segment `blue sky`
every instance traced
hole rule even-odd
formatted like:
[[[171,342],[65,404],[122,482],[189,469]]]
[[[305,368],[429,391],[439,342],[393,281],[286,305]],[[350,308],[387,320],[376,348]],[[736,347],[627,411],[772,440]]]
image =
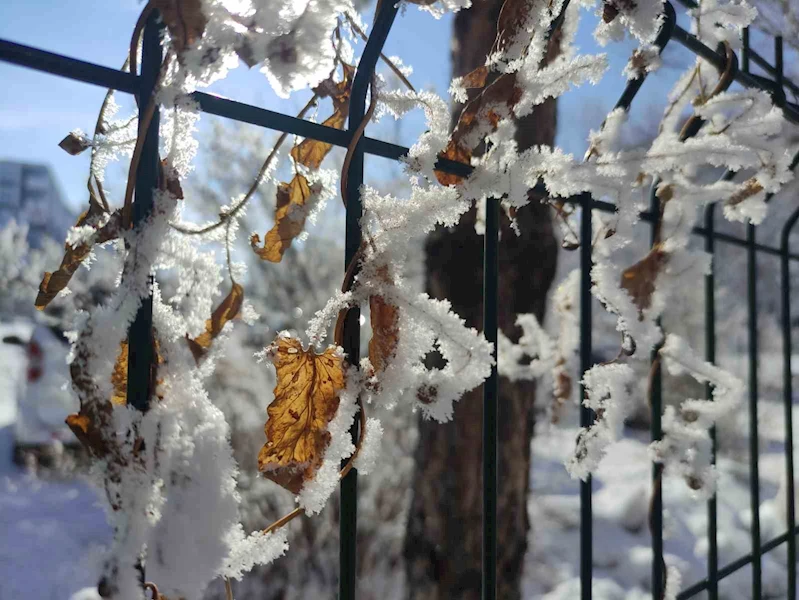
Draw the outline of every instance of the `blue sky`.
[[[4,92],[0,97],[0,158],[50,164],[54,169],[70,206],[77,211],[86,201],[85,185],[88,163],[88,156],[71,157],[56,146],[62,137],[74,128],[92,131],[104,89],[6,64],[0,63],[0,77]],[[0,9],[0,37],[116,68],[123,63],[132,29],[142,6],[137,0],[77,0],[71,3],[60,0],[28,0],[24,2],[6,2]],[[598,126],[621,92],[625,82],[621,71],[633,47],[628,41],[603,50],[596,47],[591,36],[597,17],[585,12],[577,42],[583,52],[608,51],[612,66],[599,86],[586,86],[563,97],[560,102],[558,143],[567,151],[582,153],[588,130]],[[449,51],[451,16],[438,20],[414,8],[409,8],[398,17],[386,46],[386,54],[399,56],[415,69],[412,80],[419,88],[431,88],[444,95],[449,83]],[[272,93],[264,76],[241,67],[225,80],[215,85],[210,91],[275,110],[294,112],[301,104],[301,98],[279,99]],[[645,84],[645,97],[637,101],[634,112],[653,120],[659,117],[664,97],[680,70],[667,68]],[[410,144],[423,126],[421,115],[413,115],[397,133],[402,143]],[[671,48],[667,53],[667,63],[686,64],[691,57],[685,50]],[[385,128],[378,128],[372,135],[385,134]]]

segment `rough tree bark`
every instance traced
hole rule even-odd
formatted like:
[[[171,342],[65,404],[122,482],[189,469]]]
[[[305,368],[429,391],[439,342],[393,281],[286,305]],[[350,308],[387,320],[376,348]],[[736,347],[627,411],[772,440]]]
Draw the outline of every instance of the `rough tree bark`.
[[[422,420],[416,458],[416,471],[404,549],[409,597],[415,600],[479,600],[481,588],[481,453],[482,387],[457,402],[453,421],[443,425]],[[499,598],[511,600],[521,598],[521,579],[529,527],[527,504],[530,464],[530,442],[533,432],[534,386],[528,382],[512,384],[504,379],[500,381],[499,408],[499,437],[498,560]],[[521,236],[516,236],[503,215],[500,246],[499,325],[508,338],[519,339],[513,319],[517,313],[533,312],[541,320],[545,309],[545,296],[554,276],[558,249],[553,230],[550,209],[535,200],[517,213]],[[432,297],[450,299],[454,309],[471,326],[482,329],[482,272],[483,238],[474,232],[475,210],[470,211],[455,228],[437,230],[426,241],[426,287]],[[453,76],[462,75],[483,64],[495,36],[501,0],[478,0],[469,10],[458,13],[455,20],[452,47]],[[550,100],[518,123],[517,140],[521,149],[540,144],[553,145],[556,126],[556,103]],[[558,39],[552,40],[549,55],[557,53]]]

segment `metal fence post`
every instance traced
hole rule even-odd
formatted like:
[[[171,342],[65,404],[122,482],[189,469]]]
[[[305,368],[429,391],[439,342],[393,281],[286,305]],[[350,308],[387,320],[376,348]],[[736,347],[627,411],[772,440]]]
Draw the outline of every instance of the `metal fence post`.
[[[498,257],[500,202],[498,199],[486,199],[486,221],[484,238],[483,299],[483,329],[486,340],[494,345],[493,351],[495,362],[489,377],[484,383],[483,393],[482,470],[483,481],[482,584],[482,600],[495,600],[497,592],[497,506],[498,484],[498,405],[497,343],[498,337],[498,278],[499,266]]]
[[[790,253],[789,236],[799,217],[799,209],[784,224],[780,248],[755,241],[755,230],[750,224],[745,238],[713,230],[713,205],[706,209],[704,227],[695,226],[693,232],[705,237],[706,251],[713,253],[715,240],[747,248],[750,386],[749,391],[751,469],[752,551],[719,568],[718,559],[715,497],[708,502],[708,578],[687,587],[677,597],[683,600],[708,589],[711,600],[717,597],[717,582],[751,563],[753,570],[753,597],[760,597],[762,554],[786,542],[788,554],[788,595],[796,595],[796,526],[793,461],[790,284],[790,261],[799,261],[799,254]],[[759,521],[757,390],[757,316],[756,263],[758,251],[781,257],[785,433],[787,504],[786,508],[787,532],[761,544]],[[380,53],[397,12],[396,4],[381,4],[353,84],[348,130],[344,131],[223,98],[197,92],[193,96],[203,112],[347,147],[364,116],[369,85]],[[153,94],[162,62],[161,27],[156,11],[152,12],[144,30],[140,76],[0,39],[0,60],[138,96],[141,119]],[[483,474],[484,513],[483,528],[483,598],[492,600],[496,597],[497,405],[496,368],[484,385]],[[152,298],[145,298],[129,330],[128,402],[137,409],[146,412],[152,392],[151,368],[155,360],[152,336]],[[782,38],[775,38],[775,66],[749,47],[748,30],[744,32],[743,70],[734,72],[733,78],[744,86],[768,91],[789,122],[799,123],[799,105],[786,102],[783,87],[799,93],[798,85],[783,78]],[[365,136],[356,146],[348,174],[345,262],[348,267],[361,245],[360,219],[362,209],[359,189],[363,179],[365,153],[397,160],[409,149]],[[581,326],[580,363],[583,374],[591,365],[591,271],[592,209],[611,212],[617,207],[584,194],[568,200],[582,205],[580,302]],[[341,536],[340,599],[353,600],[356,584],[357,472],[353,469],[341,482]],[[132,220],[135,228],[150,215],[159,176],[158,136],[159,118],[157,107],[147,130],[137,171]],[[484,334],[489,341],[497,342],[498,243],[499,215],[497,202],[488,202],[484,263]],[[580,484],[581,515],[580,556],[581,599],[588,600],[592,597],[592,483],[590,477]],[[664,25],[655,43],[662,49],[671,38],[718,68],[725,66],[725,54],[707,46],[676,23],[673,7],[666,1]],[[651,519],[653,559],[653,595],[659,599],[665,579],[663,560],[662,503],[659,465],[654,465]],[[712,363],[715,357],[715,301],[712,272],[706,279],[706,359]],[[351,362],[356,365],[360,353],[358,309],[347,314],[343,344]],[[660,373],[656,367],[652,383],[652,439],[660,438],[661,390]],[[644,82],[642,77],[627,84],[616,107],[628,108]],[[436,168],[465,177],[472,170],[469,165],[441,159]],[[749,58],[775,78],[775,82],[748,72]],[[659,215],[657,199],[652,197],[652,211],[642,216],[656,228]],[[593,422],[593,411],[582,406],[580,414],[581,425],[586,428]],[[694,0],[677,0],[691,9],[697,6]],[[561,21],[561,14],[551,27],[551,34]],[[352,432],[355,440],[359,434],[356,423]],[[797,167],[798,154],[790,168]],[[711,432],[715,451],[715,430]]]
[[[785,450],[786,502],[786,519],[788,534],[787,542],[788,554],[787,568],[788,574],[788,598],[796,598],[796,564],[797,558],[795,496],[795,481],[793,447],[793,402],[792,379],[792,338],[790,265],[789,261],[790,235],[799,218],[799,209],[796,209],[785,223],[781,233],[781,313],[783,341],[783,393],[785,428]]]
[[[152,296],[145,297],[129,329],[128,342],[128,369],[127,398],[130,405],[143,412],[148,409],[151,393],[151,368],[155,359],[152,338]],[[149,215],[152,209],[154,192],[158,183],[159,157],[158,141],[159,121],[159,111],[157,105],[146,133],[136,174],[135,199],[133,205],[132,220],[134,228],[142,223]],[[160,16],[157,10],[153,10],[148,19],[143,34],[140,83],[138,96],[139,100],[139,122],[142,123],[148,104],[153,97],[162,61],[161,34]]]
[[[580,370],[581,375],[580,392],[581,401],[585,399],[586,391],[582,379],[586,371],[592,367],[592,297],[591,293],[592,245],[593,232],[592,215],[592,200],[589,194],[583,194],[582,199],[580,230]],[[592,478],[590,473],[585,481],[580,481],[580,566],[581,600],[592,600],[592,578],[593,556],[592,535],[593,531],[592,512]],[[582,428],[589,428],[595,419],[594,410],[581,404],[580,411],[580,424]]]
[[[649,524],[652,538],[651,545],[653,554],[651,571],[652,581],[652,600],[662,600],[665,588],[665,565],[663,555],[663,510],[662,487],[663,464],[655,461],[652,465],[652,495],[650,507]],[[662,374],[659,353],[662,342],[651,350],[651,361],[652,365],[650,373],[649,390],[651,418],[650,429],[650,437],[653,442],[662,439]],[[660,201],[656,194],[659,183],[657,179],[652,185],[650,196],[650,211],[654,217],[651,226],[651,245],[654,246],[658,241],[660,222]]]
[[[705,279],[705,358],[710,364],[715,364],[715,347],[716,343],[715,318],[715,274],[716,264],[714,232],[714,220],[716,203],[706,206],[704,213],[705,228],[708,234],[705,238],[705,251],[711,255],[711,269]],[[708,501],[708,592],[709,600],[718,600],[718,547],[717,524],[717,496],[715,492]],[[711,442],[712,464],[716,464],[716,428],[712,427],[710,431]],[[712,400],[713,384],[705,383],[705,399]]]
[[[397,12],[397,4],[390,2],[383,2],[378,9],[373,28],[358,66],[353,84],[348,119],[348,130],[351,140],[366,114],[366,98],[374,76],[376,64]],[[352,468],[341,482],[340,523],[340,553],[339,596],[340,600],[354,600],[356,592],[357,564],[357,469]],[[362,142],[357,143],[347,173],[345,239],[345,272],[356,257],[362,241],[360,220],[362,215],[362,202],[360,192],[364,171],[364,151]],[[351,365],[357,366],[360,355],[360,311],[357,307],[348,311],[344,325],[343,338],[344,350]],[[359,427],[357,419],[353,424],[351,433],[354,444],[359,436]]]

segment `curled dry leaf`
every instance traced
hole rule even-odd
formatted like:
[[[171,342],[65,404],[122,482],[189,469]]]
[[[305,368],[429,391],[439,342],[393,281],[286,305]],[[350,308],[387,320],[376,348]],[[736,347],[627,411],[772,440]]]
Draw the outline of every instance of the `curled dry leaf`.
[[[488,73],[488,68],[484,65],[473,70],[473,71],[462,77],[460,82],[463,88],[468,89],[480,89],[485,86]]]
[[[661,245],[655,245],[643,259],[623,271],[621,278],[620,287],[628,292],[639,311],[639,319],[643,321],[643,313],[651,304],[652,295],[655,289],[655,283],[659,273],[668,260],[668,254],[663,250]]]
[[[372,330],[372,337],[369,343],[368,350],[369,359],[376,373],[383,371],[389,361],[394,355],[398,343],[399,333],[399,307],[387,301],[381,295],[373,295],[369,297],[370,309],[370,319]],[[377,277],[388,283],[390,280],[387,267],[384,266],[378,270]]]
[[[74,388],[80,400],[80,412],[67,417],[66,422],[79,441],[89,452],[98,457],[104,457],[111,451],[112,443],[102,432],[113,431],[112,416],[112,405],[124,406],[127,402],[128,366],[129,349],[127,339],[121,341],[111,377],[112,390],[110,400],[102,396],[97,385],[85,371],[86,359],[89,353],[81,340],[77,345],[76,353],[77,359],[70,364],[70,373]],[[154,391],[157,385],[157,367],[165,362],[160,352],[157,340],[153,337],[156,360],[156,364],[151,371],[152,388]]]
[[[76,131],[74,131],[69,133],[66,137],[59,142],[58,146],[71,155],[78,155],[91,146],[91,141],[84,135]]]
[[[324,121],[323,125],[337,129],[342,129],[347,119],[352,86],[355,70],[353,66],[342,63],[343,78],[339,83],[330,78],[326,79],[314,89],[315,94],[321,98],[330,97],[334,108],[333,114]],[[307,138],[292,149],[291,155],[295,162],[314,170],[318,169],[326,156],[332,148],[330,144],[313,139]]]
[[[309,138],[307,138],[292,149],[290,154],[294,159],[296,163],[302,164],[314,170],[318,169],[325,158],[332,148],[332,144]],[[333,115],[324,120],[323,125],[338,129],[342,129],[346,121],[347,113],[336,110]]]
[[[177,172],[167,164],[167,159],[162,159],[160,164],[158,185],[160,190],[168,192],[175,199],[184,200],[184,195]]]
[[[396,350],[399,334],[399,326],[398,322],[399,310],[397,306],[388,302],[381,296],[370,296],[370,317],[373,334],[369,343],[368,352],[370,361],[374,368],[376,373],[383,371]]]
[[[125,405],[127,402],[127,383],[128,361],[129,350],[127,340],[123,340],[120,344],[118,355],[112,372],[111,381],[113,388],[111,403],[118,405]]]
[[[78,414],[70,414],[66,419],[66,423],[83,447],[92,455],[99,458],[103,458],[109,455],[115,447],[113,441],[107,437],[107,432],[113,431],[113,424],[112,405],[107,398],[103,397],[96,383],[86,368],[90,353],[84,337],[80,337],[75,346],[75,357],[70,366],[70,374],[73,387],[80,401],[80,409]]]
[[[259,248],[261,241],[256,233],[251,238],[251,246],[259,257],[270,262],[280,262],[285,251],[303,230],[308,210],[307,203],[314,192],[311,188],[307,178],[296,171],[294,178],[288,183],[279,183],[276,196],[275,223],[271,230],[267,233],[263,248]],[[331,128],[342,129],[347,120],[351,90],[355,69],[347,64],[342,64],[343,78],[339,83],[329,78],[313,89],[318,97],[331,97],[334,108],[333,114],[322,123]],[[319,169],[323,161],[332,148],[332,144],[308,138],[293,148],[290,153],[296,164],[315,170]]]
[[[75,227],[89,226],[95,228],[95,232],[89,240],[73,246],[65,245],[65,254],[57,271],[44,273],[35,302],[36,309],[42,310],[67,286],[72,276],[82,263],[89,255],[94,245],[103,243],[117,238],[121,230],[121,212],[118,210],[111,214],[105,225],[99,226],[103,212],[99,205],[92,203],[89,209],[81,215],[76,223]]]
[[[227,322],[237,317],[241,310],[244,297],[244,291],[242,286],[238,283],[234,283],[230,292],[213,312],[210,319],[206,320],[206,331],[193,339],[187,339],[189,347],[197,363],[205,356],[213,341],[219,334]]]
[[[630,13],[637,7],[637,3],[633,0],[605,0],[603,3],[603,7],[602,18],[604,23],[611,23],[621,13]]]
[[[111,404],[122,405],[127,404],[128,368],[129,349],[127,339],[120,342],[120,347],[111,377],[111,382],[113,387],[111,399]],[[151,370],[151,388],[154,392],[159,382],[161,381],[157,379],[157,370],[158,366],[163,364],[165,359],[160,352],[160,348],[157,339],[153,336],[152,343],[154,348],[155,364]]]
[[[202,0],[153,0],[153,4],[160,12],[161,17],[169,30],[173,46],[178,53],[182,52],[201,38],[205,30],[207,20],[202,11]]]
[[[330,440],[328,425],[335,415],[339,405],[339,394],[345,385],[345,365],[343,357],[338,348],[330,346],[323,354],[316,354],[312,347],[305,351],[298,339],[280,336],[267,351],[276,368],[277,382],[274,392],[274,399],[267,408],[268,418],[264,428],[267,440],[258,456],[259,469],[268,478],[295,494],[300,491],[305,481],[312,480],[323,461],[324,454]]]
[[[469,136],[478,128],[482,129],[487,126],[487,130],[494,131],[502,118],[512,116],[514,107],[522,97],[522,89],[518,87],[515,73],[503,73],[483,89],[481,93],[466,104],[461,113],[457,124],[451,136],[447,148],[439,157],[469,164],[472,156],[472,150],[476,143],[475,136]],[[436,171],[436,177],[442,185],[452,185],[460,182],[462,177]]]
[[[735,206],[754,196],[763,191],[763,187],[755,177],[751,177],[744,182],[739,190],[732,195],[725,201],[725,205],[730,206]]]
[[[278,187],[275,217],[275,222],[272,228],[266,235],[263,247],[259,247],[261,239],[257,234],[253,234],[250,240],[253,250],[260,258],[273,262],[280,262],[284,253],[290,246],[292,242],[303,230],[307,214],[307,204],[312,194],[311,188],[306,177],[297,173],[290,183],[280,183]]]

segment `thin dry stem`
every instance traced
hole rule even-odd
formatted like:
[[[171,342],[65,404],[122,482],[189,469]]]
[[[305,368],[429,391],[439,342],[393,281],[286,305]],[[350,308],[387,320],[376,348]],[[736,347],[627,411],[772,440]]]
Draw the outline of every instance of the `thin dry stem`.
[[[260,169],[255,179],[245,195],[237,204],[228,211],[220,215],[220,220],[210,225],[197,229],[191,229],[175,223],[171,223],[172,228],[186,235],[200,235],[208,233],[226,224],[226,222],[236,215],[250,200],[263,182],[263,179],[271,164],[277,155],[278,151],[289,135],[288,133],[282,133],[276,142]],[[315,106],[318,100],[318,95],[314,94],[305,106],[301,109],[297,115],[298,118],[302,118],[309,110]]]
[[[371,119],[377,104],[377,95],[374,86],[372,82],[370,104],[367,111],[358,127],[354,132],[346,153],[342,168],[340,180],[342,201],[346,208],[347,202],[346,198],[347,196],[348,171],[358,142],[362,137],[366,127]]]
[[[416,92],[415,88],[399,68],[398,66],[381,52],[380,57],[383,61],[410,91]],[[364,42],[368,42],[368,37],[349,14],[346,14],[347,21],[353,31],[358,34]]]
[[[147,20],[154,7],[151,2],[148,2],[143,9],[138,19],[133,31],[129,47],[129,56],[130,72],[135,75],[137,74],[137,62],[138,46],[141,35]],[[138,104],[138,98],[136,98],[137,102]]]

